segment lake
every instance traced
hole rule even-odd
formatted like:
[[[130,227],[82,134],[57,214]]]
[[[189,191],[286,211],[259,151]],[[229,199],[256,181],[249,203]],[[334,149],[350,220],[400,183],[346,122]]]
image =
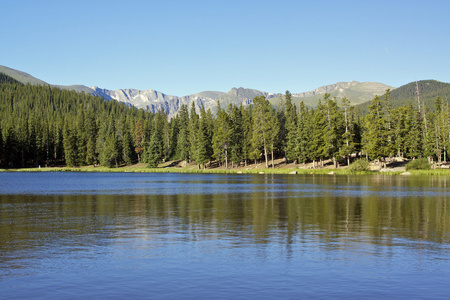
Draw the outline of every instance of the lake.
[[[373,299],[442,299],[450,297],[450,178],[434,177],[370,175],[366,176],[301,175],[265,175],[146,173],[72,173],[68,172],[14,173],[0,173],[0,299],[134,299],[296,299],[300,298]]]

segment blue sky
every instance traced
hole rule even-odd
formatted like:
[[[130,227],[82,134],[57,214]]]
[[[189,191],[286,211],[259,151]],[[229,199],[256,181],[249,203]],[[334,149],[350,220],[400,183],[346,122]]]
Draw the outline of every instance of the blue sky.
[[[450,82],[450,1],[291,1],[283,0],[271,1],[221,0],[209,1],[95,1],[46,1],[0,0],[0,33],[2,37],[0,47],[0,65],[24,71],[51,84],[80,84],[110,89],[129,88],[157,90],[167,94],[181,96],[207,90],[228,92],[232,87],[245,87],[276,93],[301,92],[342,81],[375,81],[397,87],[415,80],[430,79]]]

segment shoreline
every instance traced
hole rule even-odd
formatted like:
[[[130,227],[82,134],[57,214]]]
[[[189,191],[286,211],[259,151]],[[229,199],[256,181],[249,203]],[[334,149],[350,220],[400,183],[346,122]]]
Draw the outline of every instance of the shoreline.
[[[450,170],[444,169],[418,170],[408,170],[410,171],[392,169],[351,172],[343,168],[321,168],[311,169],[295,167],[273,168],[248,168],[239,167],[224,169],[226,168],[215,168],[199,169],[196,167],[166,167],[162,166],[157,168],[149,168],[145,166],[140,166],[132,165],[130,166],[122,166],[117,168],[97,167],[92,166],[74,167],[52,167],[30,168],[22,168],[0,169],[0,172],[64,172],[121,173],[170,173],[203,174],[274,174],[307,175],[369,175],[400,176],[406,175],[415,176],[450,176]]]

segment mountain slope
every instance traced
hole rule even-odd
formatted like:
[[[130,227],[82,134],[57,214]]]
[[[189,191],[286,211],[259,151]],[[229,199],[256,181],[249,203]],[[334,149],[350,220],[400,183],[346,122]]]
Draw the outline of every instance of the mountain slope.
[[[51,85],[52,87],[56,87],[61,89],[70,90],[78,92],[82,92],[96,96],[102,96],[98,94],[95,91],[88,87],[83,85],[70,85],[66,86],[62,85]]]
[[[193,101],[197,110],[203,105],[206,109],[211,109],[214,113],[217,109],[217,103],[219,102],[221,107],[226,109],[230,103],[237,105],[247,105],[251,104],[254,97],[259,96],[265,96],[275,106],[280,105],[280,94],[269,93],[252,89],[241,88],[232,88],[229,92],[225,93],[212,91],[206,91],[191,95],[180,97],[169,95],[153,90],[147,90],[143,91],[132,89],[122,89],[113,91],[96,87],[90,87],[96,94],[100,95],[106,99],[113,99],[155,112],[160,109],[164,109],[167,114],[171,117],[175,115],[182,104],[190,105]],[[382,95],[388,89],[395,89],[387,85],[380,83],[351,81],[353,82],[342,82],[331,85],[321,87],[309,92],[293,94],[293,102],[297,105],[302,101],[309,106],[315,107],[318,103],[319,99],[323,99],[324,93],[330,93],[331,97],[335,97],[339,99],[346,97],[351,101],[353,105],[372,100],[375,95]]]
[[[421,104],[427,108],[432,111],[434,110],[434,103],[437,97],[439,97],[445,101],[450,100],[450,83],[446,83],[434,80],[422,80],[417,82],[412,82],[402,86],[392,91],[391,92],[391,98],[393,107],[396,107],[408,105],[410,102],[417,107],[418,100],[417,87],[418,86],[420,96]],[[358,105],[358,106],[362,112],[367,112],[370,102],[369,102]],[[381,98],[384,94],[380,96]]]
[[[434,103],[437,97],[440,97],[445,100],[450,100],[450,83],[446,83],[434,80],[423,80],[416,82],[412,82],[403,86],[402,87],[391,92],[392,102],[397,106],[401,106],[406,105],[410,102],[417,103],[417,87],[418,87],[421,103],[430,108],[430,109],[434,108]]]
[[[334,84],[320,87],[314,90],[306,92],[292,94],[294,103],[298,106],[301,101],[303,101],[305,105],[314,107],[317,106],[319,99],[323,99],[324,94],[329,92],[331,98],[336,97],[336,99],[340,100],[344,97],[350,100],[352,105],[360,104],[372,100],[374,96],[384,94],[387,89],[392,90],[396,88],[377,82],[362,82],[353,81],[349,82],[341,82]],[[278,105],[280,99],[278,98],[271,101],[273,105]]]
[[[62,89],[68,90],[72,90],[78,92],[84,92],[88,94],[91,94],[95,96],[100,96],[94,91],[89,87],[82,85],[71,85],[67,86],[61,85],[55,85],[46,83],[46,82],[34,77],[30,74],[0,65],[0,73],[3,73],[20,82],[24,84],[39,85],[48,85]]]
[[[48,83],[34,77],[27,73],[13,69],[3,66],[0,65],[0,72],[5,74],[20,82],[24,84],[41,85],[48,85]]]
[[[261,91],[252,89],[241,88],[233,88],[227,93],[215,91],[205,91],[198,93],[181,97],[169,95],[151,89],[147,90],[125,89],[121,89],[113,91],[96,87],[89,87],[82,85],[72,85],[68,86],[56,85],[50,85],[58,88],[83,92],[102,97],[107,100],[115,100],[154,112],[163,109],[171,117],[177,113],[182,104],[190,106],[193,101],[198,112],[202,105],[213,112],[217,111],[217,105],[219,101],[221,107],[226,109],[230,103],[237,105],[247,105],[251,104],[254,97],[259,96],[265,96],[273,105],[278,106],[280,102],[281,95]],[[346,97],[350,100],[353,105],[369,101],[376,95],[383,95],[386,89],[395,89],[382,83],[370,82],[362,82],[352,81],[350,82],[341,82],[334,84],[320,87],[311,91],[300,93],[293,93],[293,102],[298,105],[302,101],[309,106],[315,107],[320,99],[323,99],[324,93],[330,93],[331,97],[335,97],[339,99]],[[0,71],[10,76],[23,83],[47,85],[47,83],[32,76],[26,73],[2,66],[0,66]]]
[[[96,87],[90,87],[94,92],[108,100],[114,99],[118,101],[154,112],[163,109],[171,117],[175,115],[183,104],[190,106],[193,101],[195,105],[198,113],[202,105],[207,109],[211,109],[212,112],[216,112],[218,101],[223,109],[231,103],[238,105],[242,103],[246,105],[250,104],[252,100],[255,96],[263,95],[269,98],[275,95],[251,89],[237,88],[233,88],[227,93],[211,91],[206,91],[186,96],[181,97],[165,94],[151,89],[143,91],[135,89],[121,89],[113,91]]]

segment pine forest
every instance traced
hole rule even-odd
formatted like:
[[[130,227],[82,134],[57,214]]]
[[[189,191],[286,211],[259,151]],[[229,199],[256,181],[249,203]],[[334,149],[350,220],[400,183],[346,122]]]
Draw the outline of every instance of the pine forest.
[[[312,162],[314,167],[322,167],[325,160],[331,160],[335,167],[349,164],[357,157],[383,161],[390,157],[419,158],[424,157],[436,163],[447,162],[450,139],[450,119],[448,102],[436,97],[433,110],[429,111],[424,106],[412,101],[405,105],[393,107],[389,89],[384,95],[377,96],[369,103],[368,110],[364,115],[345,98],[337,100],[327,93],[315,108],[308,107],[301,103],[297,108],[292,101],[292,96],[287,90],[283,97],[279,109],[275,109],[264,96],[254,97],[252,105],[219,107],[216,113],[203,109],[196,111],[195,106],[182,105],[177,115],[169,120],[164,111],[153,113],[114,101],[106,101],[102,98],[48,86],[22,84],[0,73],[0,166],[4,168],[17,168],[47,166],[72,166],[99,165],[113,168],[142,162],[151,167],[156,167],[163,161],[178,160],[196,164],[201,168],[221,166],[231,168],[257,162],[264,163],[267,168],[274,166],[274,159],[285,158],[287,162],[303,164]]]

